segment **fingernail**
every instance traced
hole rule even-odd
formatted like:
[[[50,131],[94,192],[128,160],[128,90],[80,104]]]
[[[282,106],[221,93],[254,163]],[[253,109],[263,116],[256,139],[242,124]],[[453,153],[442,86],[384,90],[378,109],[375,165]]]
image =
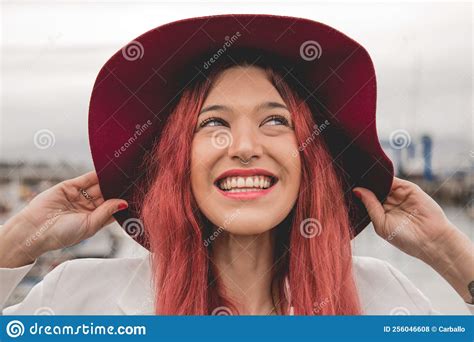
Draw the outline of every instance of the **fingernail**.
[[[126,203],[120,203],[118,206],[118,211],[124,210],[124,209],[128,208],[128,204]]]
[[[360,199],[361,199],[362,195],[361,194],[358,190],[353,190],[354,195]]]

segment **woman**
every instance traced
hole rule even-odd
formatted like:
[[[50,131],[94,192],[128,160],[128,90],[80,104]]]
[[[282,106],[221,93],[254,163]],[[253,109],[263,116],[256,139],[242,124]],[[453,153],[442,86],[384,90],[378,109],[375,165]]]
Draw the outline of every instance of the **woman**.
[[[382,260],[351,256],[350,240],[367,225],[364,206],[377,233],[404,252],[429,264],[453,286],[473,313],[472,296],[472,242],[448,220],[439,206],[415,184],[393,177],[391,165],[378,144],[374,128],[375,100],[372,84],[374,77],[364,78],[363,70],[373,71],[370,60],[357,43],[321,24],[297,18],[241,15],[199,18],[166,25],[137,39],[145,55],[164,47],[159,44],[170,29],[177,44],[182,44],[191,32],[198,32],[195,44],[202,48],[204,35],[216,37],[223,28],[244,27],[250,37],[226,38],[226,44],[233,40],[232,49],[205,61],[203,70],[191,63],[181,75],[156,67],[164,64],[154,62],[153,76],[163,71],[161,87],[123,78],[130,73],[118,59],[127,56],[115,54],[99,74],[91,101],[90,124],[91,148],[98,175],[94,172],[61,183],[39,195],[1,228],[0,241],[2,286],[0,296],[3,303],[37,258],[47,251],[75,244],[93,235],[115,217],[133,237],[152,251],[146,258],[74,260],[60,265],[35,287],[21,304],[4,309],[4,314],[34,313],[46,309],[57,314],[132,314],[147,313],[189,315],[226,314],[270,315],[275,314],[320,315],[397,314],[434,314],[429,301],[398,271]],[[264,45],[270,37],[286,50],[297,37],[281,38],[288,23],[301,40],[310,28],[328,48],[323,52],[334,58],[345,58],[343,48],[356,54],[357,77],[353,69],[339,70],[344,80],[339,92],[348,96],[334,102],[322,100],[331,86],[304,76],[305,72],[327,72],[322,59],[317,67],[299,66],[282,50]],[[177,45],[173,56],[181,66],[183,56],[195,61],[186,45]],[[132,128],[148,117],[158,119],[140,127],[139,138],[128,140]],[[120,91],[109,82],[119,82],[130,91],[119,101]],[[136,66],[134,76],[148,69],[151,58]],[[127,108],[127,98],[136,98],[135,109]],[[156,108],[162,111],[171,107],[165,121]],[[371,125],[357,128],[357,123],[368,119]],[[182,86],[167,90],[176,78]],[[171,95],[161,95],[168,90],[177,100],[170,106]],[[112,142],[108,137],[116,137],[121,130],[127,133]],[[318,84],[320,99],[311,95]],[[193,67],[198,70],[196,77],[188,78]],[[349,149],[341,163],[337,156]],[[111,117],[122,127],[112,128]],[[363,88],[352,76],[365,81]],[[111,151],[116,151],[115,159],[108,159]],[[312,58],[300,53],[300,57],[305,61]],[[134,113],[135,122],[130,122],[130,112]],[[124,140],[130,143],[117,149]],[[111,129],[107,135],[100,129]],[[356,139],[368,128],[363,138]],[[260,30],[264,23],[269,30]]]

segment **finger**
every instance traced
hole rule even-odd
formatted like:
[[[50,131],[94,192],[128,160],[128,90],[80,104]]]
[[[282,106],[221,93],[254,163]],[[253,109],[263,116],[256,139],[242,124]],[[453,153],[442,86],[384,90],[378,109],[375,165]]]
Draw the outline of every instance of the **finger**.
[[[113,218],[112,215],[118,211],[126,209],[128,205],[126,201],[119,199],[109,199],[103,203],[90,214],[91,229],[93,230],[92,235],[104,226]]]
[[[383,204],[385,207],[385,205],[390,206],[397,206],[402,202],[403,194],[400,194],[392,192],[385,200]]]
[[[401,179],[397,177],[394,177],[392,185],[391,190],[394,190],[401,187],[401,188],[408,187],[412,184],[411,182]]]
[[[90,187],[86,188],[85,187],[85,191],[91,196],[95,199],[98,199],[103,197],[103,196],[100,189],[99,184],[95,184]]]
[[[375,227],[382,226],[384,219],[385,211],[382,205],[377,198],[373,192],[365,188],[357,187],[353,189],[354,194],[361,199]],[[356,194],[360,193],[360,197]]]
[[[398,204],[386,203],[384,202],[382,205],[385,211],[386,212],[390,211],[398,207]]]
[[[103,204],[106,201],[102,198],[97,198],[99,199],[95,199],[93,200],[93,204],[94,204],[96,208]]]
[[[84,190],[92,197],[92,201],[95,207],[97,207],[101,205],[105,201],[102,194],[98,183]]]
[[[100,190],[99,184],[95,184],[89,188],[85,189],[88,194],[94,199],[94,202],[101,200],[100,204],[104,203],[104,196],[103,198],[102,193]]]
[[[90,192],[81,188],[74,191],[77,191],[77,195],[75,199],[79,204],[83,204],[87,201],[87,207],[89,208],[91,203],[94,209],[101,205],[104,201],[100,198],[98,199],[93,196]]]
[[[81,188],[85,189],[90,187],[96,184],[98,184],[98,179],[97,175],[95,171],[91,171],[78,177],[74,178],[70,180],[71,184],[79,188]]]
[[[403,201],[410,193],[412,191],[417,188],[415,184],[405,180],[398,178],[394,177],[394,180],[389,194],[384,203],[396,205],[400,205]]]
[[[82,196],[87,200],[93,204],[95,208],[99,207],[105,201],[101,192],[100,187],[98,183],[93,184],[93,185],[86,188],[85,188],[80,187],[93,199],[90,199],[86,197],[81,193]]]

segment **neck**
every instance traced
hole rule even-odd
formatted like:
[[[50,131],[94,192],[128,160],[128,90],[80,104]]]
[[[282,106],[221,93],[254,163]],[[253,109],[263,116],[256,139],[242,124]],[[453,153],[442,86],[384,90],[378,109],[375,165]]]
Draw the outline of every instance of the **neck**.
[[[273,272],[274,242],[273,230],[257,235],[237,235],[226,232],[222,232],[219,236],[213,243],[212,261],[216,267],[217,275],[225,291],[225,295],[230,298],[242,315],[264,315],[275,314],[275,309],[273,304],[271,287]]]

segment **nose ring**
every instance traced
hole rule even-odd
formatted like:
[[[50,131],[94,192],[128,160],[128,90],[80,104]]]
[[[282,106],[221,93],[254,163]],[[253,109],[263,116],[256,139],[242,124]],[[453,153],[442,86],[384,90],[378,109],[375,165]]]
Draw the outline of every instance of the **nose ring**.
[[[239,157],[241,163],[245,165],[249,164],[251,159],[245,161],[241,158]]]

